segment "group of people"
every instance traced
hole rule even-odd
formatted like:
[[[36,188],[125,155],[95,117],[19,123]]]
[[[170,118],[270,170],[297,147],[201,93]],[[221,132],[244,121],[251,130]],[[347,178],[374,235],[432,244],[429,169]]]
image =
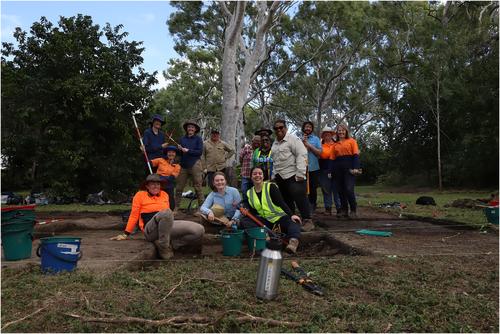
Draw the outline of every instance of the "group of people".
[[[113,240],[125,240],[138,224],[148,240],[154,242],[161,257],[165,259],[172,257],[172,250],[187,244],[200,243],[204,232],[203,224],[186,221],[174,221],[174,214],[180,206],[183,191],[188,179],[192,180],[200,209],[198,214],[206,222],[231,228],[247,229],[258,226],[255,220],[272,230],[284,234],[288,240],[286,252],[296,253],[302,231],[312,231],[315,227],[311,218],[317,207],[317,187],[322,189],[326,215],[331,215],[334,204],[339,217],[356,217],[356,200],[354,192],[355,176],[361,173],[357,141],[350,136],[347,126],[340,124],[335,130],[326,126],[321,132],[321,139],[314,134],[314,123],[307,121],[302,126],[302,139],[288,132],[286,121],[276,120],[272,129],[261,129],[256,131],[251,143],[241,149],[239,157],[241,165],[241,197],[239,190],[226,184],[226,163],[235,153],[231,146],[220,139],[220,130],[211,129],[210,138],[204,142],[199,135],[200,128],[193,120],[183,123],[185,134],[177,143],[169,136],[176,146],[166,143],[165,133],[160,129],[164,122],[160,115],[154,115],[143,137],[144,149],[156,174],[149,175],[132,201],[132,210],[124,232]],[[205,199],[202,189],[204,177],[212,190]],[[242,215],[241,205],[247,208],[252,215]],[[299,210],[299,215],[295,215],[295,208]]]

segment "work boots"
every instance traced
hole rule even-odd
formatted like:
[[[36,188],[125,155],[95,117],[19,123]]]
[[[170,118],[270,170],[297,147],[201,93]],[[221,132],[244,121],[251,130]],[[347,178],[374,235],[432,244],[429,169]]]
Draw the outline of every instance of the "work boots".
[[[285,251],[289,253],[294,254],[298,251],[297,250],[299,244],[299,240],[295,238],[291,238],[289,241],[288,245],[286,246]]]
[[[332,208],[330,207],[325,207],[325,209],[324,214],[330,216],[332,215]]]
[[[158,254],[160,258],[166,260],[172,258],[174,255],[172,249],[170,245],[166,246],[163,245],[159,240],[155,240],[153,243],[155,244]]]
[[[301,230],[304,232],[308,232],[314,230],[315,227],[313,222],[312,219],[304,219],[303,222],[303,226],[302,224]]]

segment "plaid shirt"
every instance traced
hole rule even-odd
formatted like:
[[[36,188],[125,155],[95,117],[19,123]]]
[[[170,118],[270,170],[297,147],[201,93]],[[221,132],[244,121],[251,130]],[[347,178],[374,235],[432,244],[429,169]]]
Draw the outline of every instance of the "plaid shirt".
[[[240,152],[241,173],[241,176],[246,178],[250,178],[250,174],[252,157],[253,149],[252,151],[252,146],[248,144],[246,144]]]

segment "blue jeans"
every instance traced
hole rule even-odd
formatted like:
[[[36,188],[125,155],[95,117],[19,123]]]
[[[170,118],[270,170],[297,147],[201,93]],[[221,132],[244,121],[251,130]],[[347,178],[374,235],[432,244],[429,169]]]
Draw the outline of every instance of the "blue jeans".
[[[248,190],[253,187],[253,183],[250,178],[244,177],[242,177],[241,180],[241,186],[242,196],[242,200],[245,201],[247,200],[247,190]]]
[[[348,168],[336,168],[333,173],[334,183],[339,192],[341,204],[341,210],[346,213],[349,212],[349,206],[350,210],[356,212],[357,204],[354,190],[355,184],[355,177],[349,172]]]
[[[340,196],[334,183],[333,175],[331,173],[331,178],[328,178],[329,170],[321,170],[320,179],[320,183],[323,195],[323,199],[325,208],[331,208],[334,202],[336,210],[340,210],[341,206]],[[333,201],[331,200],[333,195]]]

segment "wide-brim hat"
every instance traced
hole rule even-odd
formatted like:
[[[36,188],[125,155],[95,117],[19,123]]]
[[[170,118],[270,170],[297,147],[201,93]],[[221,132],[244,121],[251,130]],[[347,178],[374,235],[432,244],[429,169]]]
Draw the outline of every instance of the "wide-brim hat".
[[[210,211],[211,210],[216,218],[218,218],[218,220],[225,222],[223,223],[227,223],[230,221],[229,218],[226,217],[224,213],[225,213],[224,207],[220,206],[222,205],[215,204],[211,207]],[[219,221],[215,221],[216,224],[220,224],[220,222]]]
[[[159,174],[149,174],[143,182],[140,187],[141,190],[146,190],[146,185],[151,182],[155,182],[166,183],[166,180],[163,180],[160,176]]]
[[[151,126],[155,120],[161,121],[160,122],[162,126],[167,122],[165,122],[163,117],[162,116],[158,114],[154,114],[152,117],[150,122],[149,123]]]
[[[166,147],[163,150],[163,154],[166,156],[169,151],[172,151],[176,153],[177,155],[179,151],[177,147],[173,145],[170,145]]]
[[[255,131],[254,135],[262,135],[262,133],[263,133],[268,136],[270,137],[272,135],[273,131],[270,129],[262,128],[259,130]]]
[[[323,133],[327,132],[334,133],[335,131],[334,129],[328,126],[326,126],[322,129],[321,134],[322,136],[323,134]]]
[[[198,133],[200,130],[200,128],[198,124],[197,125],[194,121],[188,120],[190,121],[186,121],[183,125],[183,129],[187,132],[187,127],[188,125],[192,125],[196,128],[195,133]]]

